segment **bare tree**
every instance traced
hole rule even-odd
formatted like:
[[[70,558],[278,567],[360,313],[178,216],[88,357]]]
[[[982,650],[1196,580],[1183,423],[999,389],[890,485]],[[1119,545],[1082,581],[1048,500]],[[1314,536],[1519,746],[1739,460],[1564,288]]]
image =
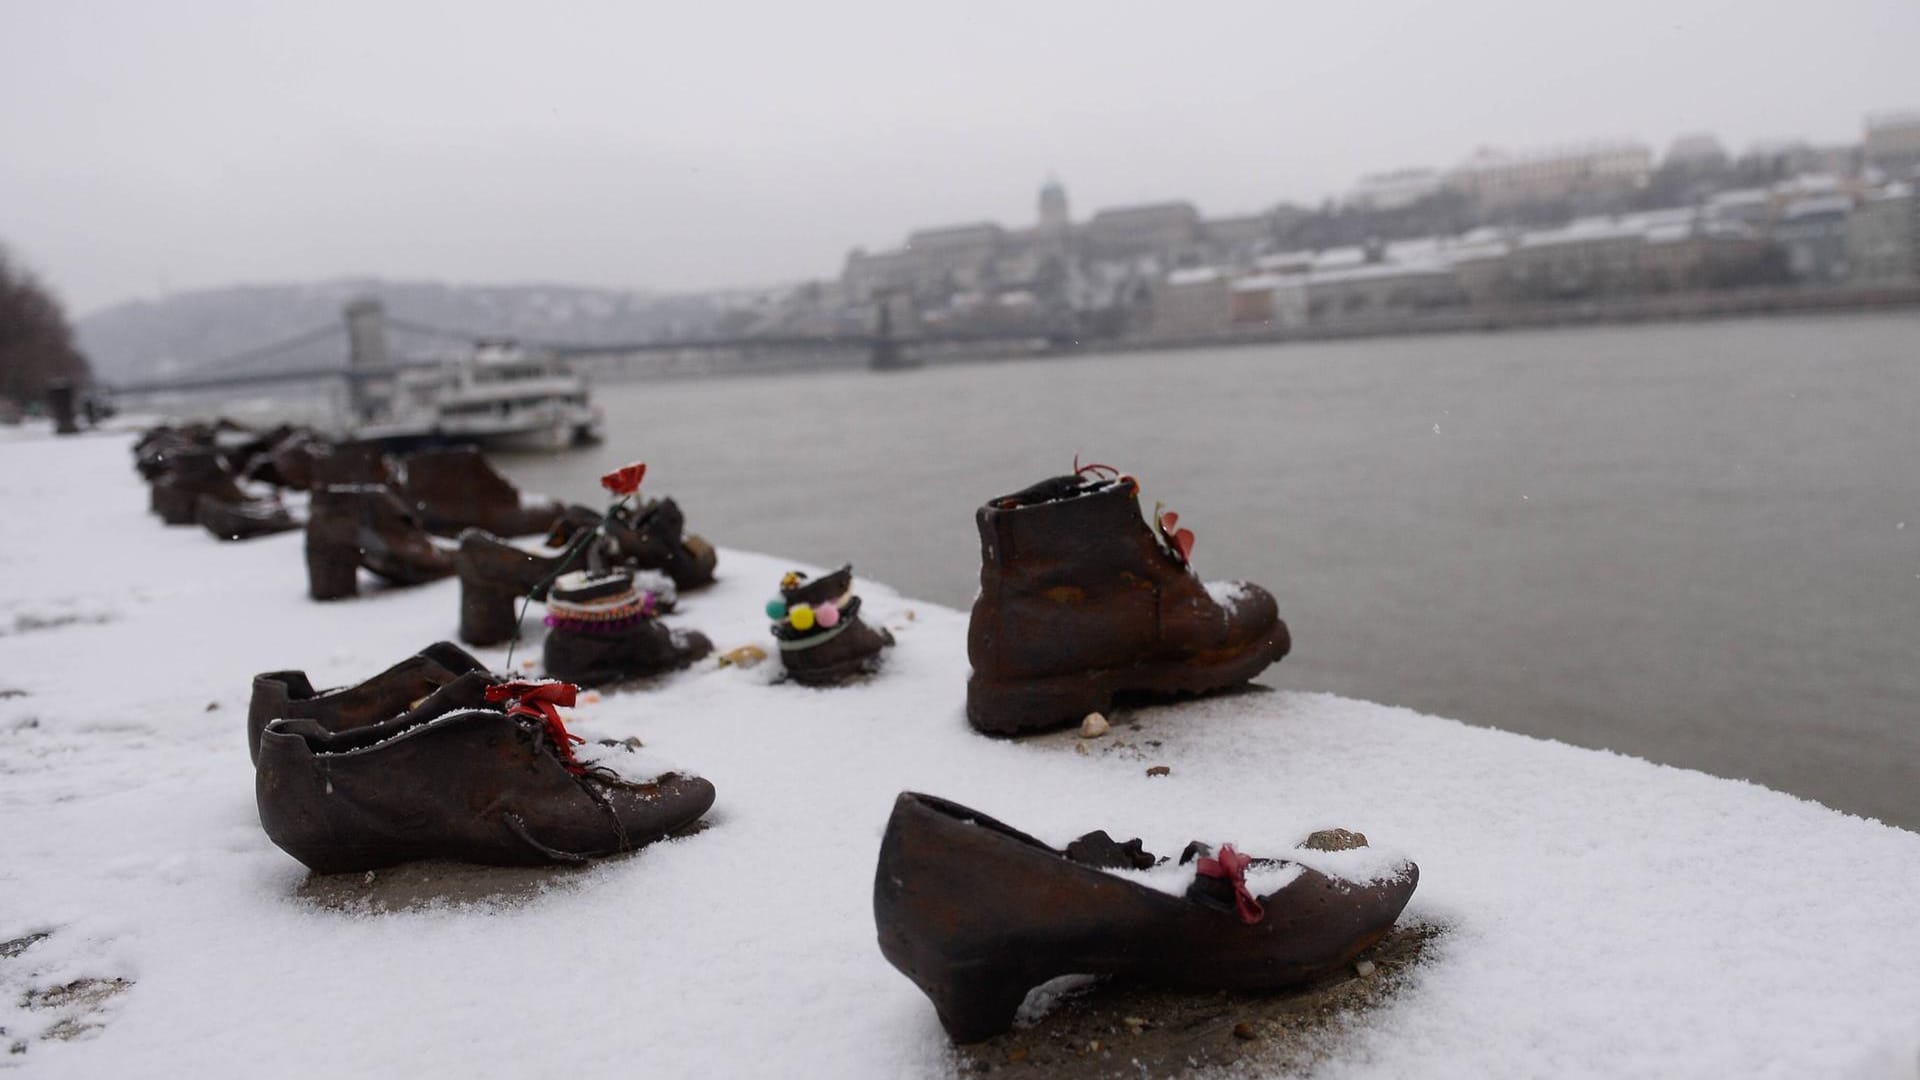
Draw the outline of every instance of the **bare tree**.
[[[74,346],[72,330],[58,301],[34,275],[11,260],[4,248],[0,248],[0,395],[21,402],[40,401],[50,380],[66,379],[80,385],[90,379],[87,360]]]

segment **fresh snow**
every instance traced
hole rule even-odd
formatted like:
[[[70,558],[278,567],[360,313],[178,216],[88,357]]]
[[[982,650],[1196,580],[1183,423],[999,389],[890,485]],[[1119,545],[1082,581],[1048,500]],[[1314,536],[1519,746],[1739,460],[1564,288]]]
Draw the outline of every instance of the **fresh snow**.
[[[936,1076],[955,1066],[930,1004],[879,956],[869,909],[874,858],[894,794],[916,788],[962,802],[1058,845],[1096,827],[1174,855],[1192,838],[1275,856],[1321,827],[1364,831],[1381,853],[1300,853],[1358,870],[1391,850],[1418,860],[1422,881],[1404,920],[1446,926],[1401,994],[1356,1020],[1319,1068],[1325,1077],[1913,1077],[1920,1073],[1920,836],[1758,787],[1295,688],[1284,662],[1262,680],[1279,689],[1117,714],[1113,733],[1075,754],[1071,733],[1018,743],[975,736],[962,718],[965,616],[863,581],[864,614],[899,639],[878,679],[826,692],[775,683],[777,658],[750,670],[706,664],[645,689],[597,695],[570,713],[580,734],[626,739],[712,778],[719,793],[708,831],[568,876],[531,899],[378,914],[325,909],[294,895],[307,874],[260,832],[242,729],[252,674],[301,666],[321,685],[357,681],[456,629],[457,585],[451,581],[323,605],[308,602],[298,533],[233,545],[151,518],[122,433],[55,440],[37,428],[0,436],[0,692],[0,744],[0,942],[51,932],[0,964],[0,1029],[27,1048],[0,1061],[35,1076]],[[715,588],[686,596],[672,623],[704,629],[720,649],[769,641],[762,606],[788,562],[726,549]],[[83,978],[132,980],[72,1042],[38,1038],[65,1013],[25,1007],[25,994]],[[518,657],[538,658],[537,607]]]

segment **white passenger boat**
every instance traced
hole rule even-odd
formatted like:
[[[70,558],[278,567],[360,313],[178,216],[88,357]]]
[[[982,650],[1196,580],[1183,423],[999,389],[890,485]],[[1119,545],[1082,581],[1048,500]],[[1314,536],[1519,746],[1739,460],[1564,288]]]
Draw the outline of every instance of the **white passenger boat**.
[[[600,440],[602,413],[591,403],[589,381],[554,356],[530,352],[510,343],[482,343],[467,356],[396,374],[390,382],[368,386],[366,403],[368,419],[352,428],[350,435],[358,440],[470,442],[489,449],[554,450]]]

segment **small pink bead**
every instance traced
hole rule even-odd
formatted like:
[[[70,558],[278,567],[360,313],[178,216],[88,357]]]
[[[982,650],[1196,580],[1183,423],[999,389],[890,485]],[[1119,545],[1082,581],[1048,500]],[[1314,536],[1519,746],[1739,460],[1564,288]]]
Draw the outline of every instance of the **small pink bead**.
[[[828,602],[815,607],[815,616],[816,622],[820,627],[831,628],[839,623],[840,613],[836,605]]]

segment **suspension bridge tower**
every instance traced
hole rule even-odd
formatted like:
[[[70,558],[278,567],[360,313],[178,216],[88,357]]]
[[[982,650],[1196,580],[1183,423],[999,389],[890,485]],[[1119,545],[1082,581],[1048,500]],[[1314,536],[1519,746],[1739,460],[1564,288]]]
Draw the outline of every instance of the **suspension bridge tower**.
[[[349,343],[349,401],[355,420],[364,419],[366,415],[368,375],[369,371],[383,371],[390,366],[386,332],[386,315],[383,302],[373,297],[360,297],[348,303],[344,310]]]

